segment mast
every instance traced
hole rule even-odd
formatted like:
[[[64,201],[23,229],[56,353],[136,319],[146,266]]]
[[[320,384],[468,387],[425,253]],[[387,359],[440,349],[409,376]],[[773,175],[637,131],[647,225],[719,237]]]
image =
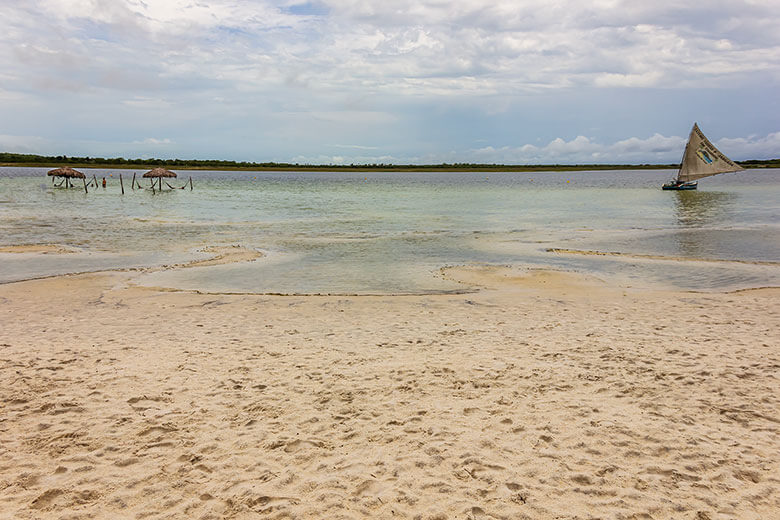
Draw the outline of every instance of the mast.
[[[694,135],[694,131],[697,127],[697,123],[695,122],[689,134],[689,137],[686,143],[680,163],[680,167],[678,168],[677,181],[682,182],[681,178],[684,165],[685,165],[685,160],[688,154],[688,150],[693,136]]]

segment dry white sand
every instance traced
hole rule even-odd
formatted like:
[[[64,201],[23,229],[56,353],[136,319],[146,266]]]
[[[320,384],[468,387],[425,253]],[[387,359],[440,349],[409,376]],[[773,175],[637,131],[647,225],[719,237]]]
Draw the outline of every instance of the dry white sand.
[[[165,518],[633,519],[767,519],[780,517],[780,417],[778,289],[761,289],[728,294],[628,291],[569,274],[501,268],[456,268],[445,275],[485,287],[477,293],[453,296],[323,297],[207,295],[132,287],[133,272],[70,276],[0,285],[0,519]]]

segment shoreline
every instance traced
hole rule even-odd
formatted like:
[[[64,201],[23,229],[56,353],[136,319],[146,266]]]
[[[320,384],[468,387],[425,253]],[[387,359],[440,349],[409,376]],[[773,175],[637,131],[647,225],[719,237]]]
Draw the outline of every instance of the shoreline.
[[[594,279],[603,284],[609,283],[593,275],[572,270],[562,269],[549,265],[512,266],[503,264],[475,264],[452,265],[446,264],[437,270],[439,277],[464,285],[463,289],[411,292],[407,293],[347,291],[343,292],[215,291],[174,287],[137,285],[137,287],[151,290],[208,295],[267,296],[340,296],[351,297],[374,296],[419,296],[472,294],[486,288],[481,282],[473,282],[468,275],[460,280],[447,274],[451,272],[463,274],[475,269],[487,272],[505,271],[504,277],[511,276],[516,279],[520,276],[533,277],[535,273],[558,273],[563,276],[571,276],[581,279]],[[198,248],[191,253],[205,253],[213,256],[205,258],[194,258],[185,262],[129,267],[122,267],[58,273],[0,282],[0,286],[31,281],[95,274],[126,273],[136,273],[143,274],[256,261],[267,256],[263,251],[239,245],[211,245]],[[780,262],[675,257],[666,256],[558,248],[545,248],[546,252],[553,254],[613,257],[668,262],[730,263],[763,266],[778,266]],[[76,248],[54,243],[0,246],[0,254],[55,255],[68,255],[78,253]],[[670,291],[695,294],[727,294],[758,289],[780,288],[773,285],[752,286],[726,289],[692,289],[668,287],[631,285],[620,288],[653,291]],[[494,279],[490,287],[494,288],[507,280]],[[618,287],[618,282],[614,280],[609,282]]]
[[[568,255],[595,256],[616,257],[620,257],[632,259],[639,259],[656,260],[670,262],[693,262],[716,263],[733,263],[753,265],[772,266],[780,266],[780,262],[757,260],[727,259],[715,258],[694,258],[678,256],[672,256],[653,254],[632,253],[613,251],[585,250],[565,248],[547,248],[545,251],[552,253]]]
[[[418,166],[410,165],[400,165],[396,167],[347,166],[325,165],[303,165],[256,167],[218,166],[189,166],[165,165],[166,168],[178,171],[236,171],[259,172],[305,172],[342,173],[355,172],[408,173],[433,172],[449,173],[458,172],[494,173],[515,172],[544,173],[551,172],[596,171],[625,170],[655,170],[676,169],[680,165],[621,165],[596,164],[592,165],[511,165],[462,167],[454,165],[422,165]],[[113,164],[99,165],[91,164],[67,163],[71,168],[90,170],[90,169],[143,170],[151,169],[160,165],[131,165]],[[55,168],[63,165],[60,163],[0,163],[0,167],[17,168]],[[759,169],[769,168],[773,166],[761,166],[748,169]]]

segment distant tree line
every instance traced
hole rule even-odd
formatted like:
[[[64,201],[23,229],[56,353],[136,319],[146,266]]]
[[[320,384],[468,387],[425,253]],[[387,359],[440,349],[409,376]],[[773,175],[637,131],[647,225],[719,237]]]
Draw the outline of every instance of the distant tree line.
[[[373,163],[369,164],[322,164],[318,165],[276,162],[257,162],[217,160],[138,158],[134,159],[91,157],[49,156],[0,152],[0,165],[43,166],[57,166],[66,165],[88,167],[143,168],[160,166],[175,169],[209,169],[222,170],[229,169],[252,170],[407,170],[513,171],[570,170],[638,169],[671,169],[678,168],[679,164],[556,164],[520,165],[465,163],[446,163],[426,165]],[[773,168],[780,167],[780,159],[736,161],[740,165],[749,168]]]
[[[775,159],[763,160],[757,160],[735,161],[742,166],[749,168],[776,168],[780,167],[780,157]]]
[[[161,166],[187,168],[187,167],[196,168],[225,167],[239,168],[268,167],[280,164],[271,162],[262,163],[219,160],[189,160],[175,159],[139,158],[135,159],[92,157],[52,156],[46,156],[31,154],[23,154],[0,152],[0,163],[29,164],[87,165],[100,166]]]

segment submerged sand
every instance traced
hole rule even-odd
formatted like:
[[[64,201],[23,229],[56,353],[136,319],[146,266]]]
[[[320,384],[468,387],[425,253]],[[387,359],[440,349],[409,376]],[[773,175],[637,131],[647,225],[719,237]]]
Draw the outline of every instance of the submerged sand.
[[[764,519],[780,517],[780,375],[778,288],[723,294],[627,290],[573,274],[497,267],[464,267],[445,270],[445,276],[472,284],[479,292],[464,295],[371,297],[227,295],[163,291],[133,286],[134,272],[86,274],[0,285],[0,519],[160,518],[639,519]]]

